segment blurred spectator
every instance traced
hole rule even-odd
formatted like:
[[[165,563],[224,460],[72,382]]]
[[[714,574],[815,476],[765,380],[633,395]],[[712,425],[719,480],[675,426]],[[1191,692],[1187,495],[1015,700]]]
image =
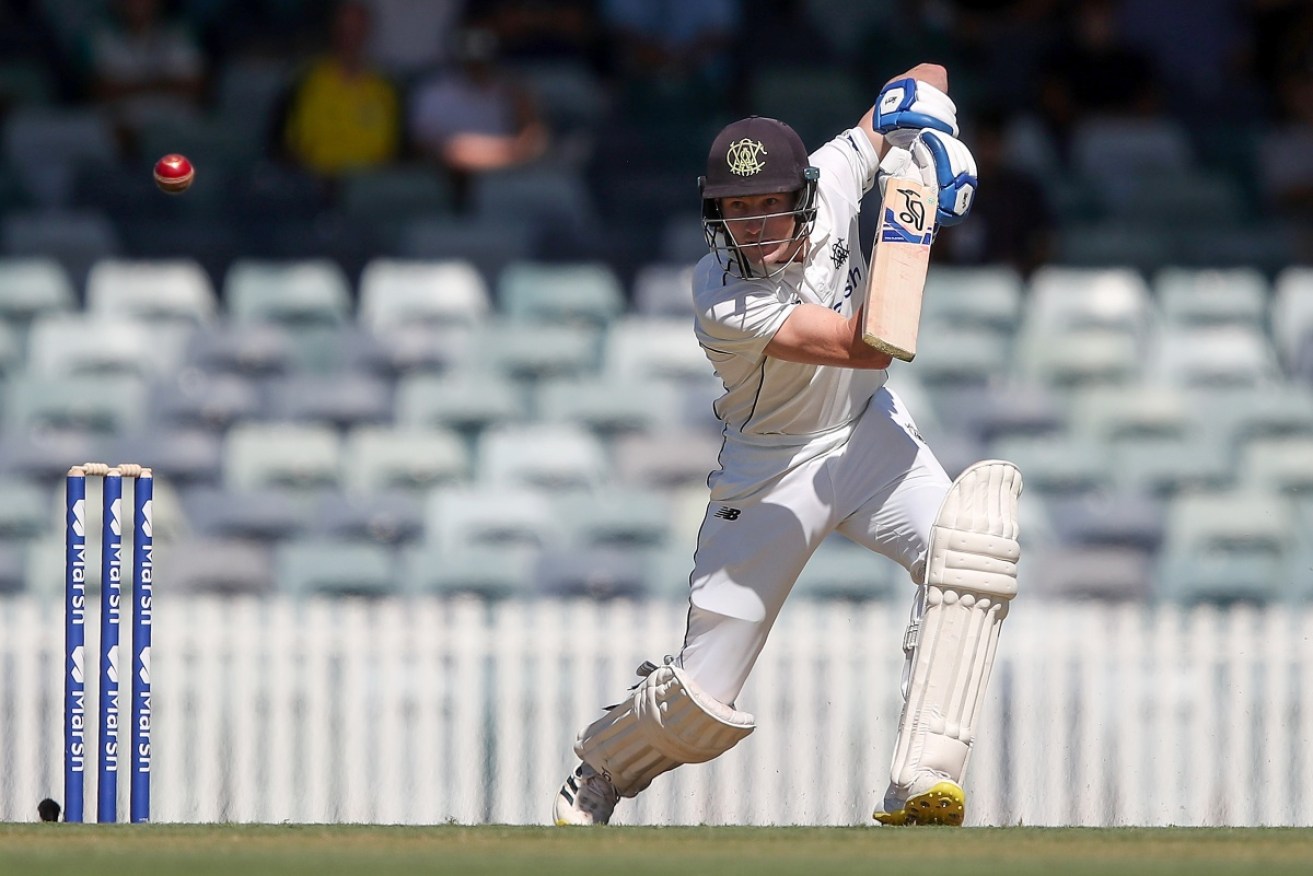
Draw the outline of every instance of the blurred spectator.
[[[400,154],[403,126],[401,102],[396,88],[387,76],[374,68],[364,55],[371,26],[369,7],[357,0],[348,0],[337,5],[331,23],[329,51],[315,59],[292,88],[282,132],[283,145],[290,160],[324,177],[389,163]]]
[[[111,15],[104,23],[92,29],[88,36],[88,74],[93,98],[111,109],[118,124],[130,131],[155,118],[176,118],[183,113],[198,111],[205,83],[206,59],[195,36],[182,23],[165,18],[160,0],[114,0]]]
[[[1150,55],[1166,89],[1166,100],[1173,113],[1209,125],[1215,117],[1215,106],[1262,105],[1255,93],[1253,76],[1244,68],[1247,26],[1240,3],[1235,0],[1120,0],[1118,18],[1126,39]]]
[[[1274,104],[1284,76],[1300,65],[1302,59],[1313,46],[1313,5],[1306,0],[1248,0],[1244,5],[1248,14],[1250,43],[1248,54],[1250,67],[1266,93],[1274,96]],[[1275,105],[1272,111],[1279,111]]]
[[[497,36],[500,58],[507,63],[527,61],[564,61],[584,64],[598,73],[604,68],[599,26],[592,0],[467,0],[465,20],[469,25],[491,31]]]
[[[365,0],[372,13],[373,29],[368,49],[369,57],[392,75],[404,81],[410,77],[450,61],[448,51],[461,24],[464,0]]]
[[[1260,148],[1260,173],[1268,203],[1279,214],[1306,222],[1313,221],[1313,47],[1306,61],[1280,77],[1277,88],[1279,116],[1273,126],[1262,137]]]
[[[1006,121],[1001,113],[986,110],[964,126],[963,137],[976,158],[980,188],[969,220],[959,225],[941,229],[932,254],[939,261],[962,265],[1007,264],[1026,276],[1051,256],[1052,234],[1055,218],[1043,185],[1038,178],[1013,161],[1007,150]]]
[[[655,98],[672,97],[678,100],[700,99],[714,103],[725,98],[734,80],[732,49],[741,29],[742,17],[739,0],[601,0],[600,12],[603,25],[613,43],[613,55],[617,60],[619,74],[636,86],[633,96]]]
[[[1062,35],[1042,70],[1041,109],[1053,135],[1064,152],[1071,130],[1081,118],[1092,115],[1151,117],[1161,112],[1163,103],[1159,78],[1150,57],[1144,52],[1131,46],[1119,29],[1114,0],[1080,0],[1068,7]]]
[[[470,175],[526,163],[542,155],[550,139],[531,95],[517,80],[498,65],[496,39],[489,31],[473,29],[461,33],[456,49],[457,67],[432,74],[414,85],[409,118],[409,134],[417,150],[438,163],[451,175],[458,208],[463,208]]]

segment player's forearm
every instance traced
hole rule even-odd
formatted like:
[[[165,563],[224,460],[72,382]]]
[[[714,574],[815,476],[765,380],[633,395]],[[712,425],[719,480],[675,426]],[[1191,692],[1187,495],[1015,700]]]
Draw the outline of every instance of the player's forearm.
[[[862,369],[882,369],[890,366],[891,358],[868,345],[862,340],[862,324],[860,313],[850,318],[845,318],[827,308],[812,304],[801,304],[796,307],[765,348],[766,356],[802,364],[835,366]]]

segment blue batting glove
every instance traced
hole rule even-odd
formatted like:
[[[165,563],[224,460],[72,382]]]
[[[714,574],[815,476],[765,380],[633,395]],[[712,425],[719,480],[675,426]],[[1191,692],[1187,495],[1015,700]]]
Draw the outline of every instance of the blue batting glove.
[[[920,130],[927,128],[955,136],[958,132],[955,103],[948,96],[933,85],[911,78],[904,78],[889,83],[882,89],[873,110],[873,129],[885,137],[891,145],[907,148]]]

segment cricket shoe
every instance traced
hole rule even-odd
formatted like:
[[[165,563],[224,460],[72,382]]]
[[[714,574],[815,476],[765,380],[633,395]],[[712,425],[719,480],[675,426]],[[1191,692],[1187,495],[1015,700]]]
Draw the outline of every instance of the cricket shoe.
[[[557,826],[580,825],[584,826],[608,824],[620,795],[608,776],[595,770],[588,763],[580,763],[560,788],[554,804],[554,821]]]
[[[947,779],[941,779],[923,792],[912,794],[902,801],[892,790],[886,797],[881,808],[873,813],[873,818],[883,825],[896,826],[933,825],[962,826],[964,819],[966,798],[964,790],[957,783]]]

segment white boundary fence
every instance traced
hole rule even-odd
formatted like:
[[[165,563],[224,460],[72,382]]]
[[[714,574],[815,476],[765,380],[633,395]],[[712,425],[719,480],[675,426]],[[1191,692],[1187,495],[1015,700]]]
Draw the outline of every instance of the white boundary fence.
[[[633,683],[636,664],[675,651],[683,633],[683,604],[436,601],[315,602],[166,598],[155,600],[153,820],[161,821],[546,823],[555,790],[573,762],[573,733]],[[1019,602],[1004,627],[1000,656],[968,780],[970,824],[1048,825],[1313,825],[1313,611],[1194,610]],[[905,606],[799,602],[788,605],[738,705],[758,717],[758,731],[714,764],[682,767],[618,809],[616,823],[687,824],[863,824],[883,791],[896,721]],[[37,800],[62,796],[62,611],[55,601],[22,597],[0,600],[0,820],[34,821]],[[87,813],[94,813],[94,768],[87,764]],[[94,653],[95,623],[88,623],[89,653]]]

